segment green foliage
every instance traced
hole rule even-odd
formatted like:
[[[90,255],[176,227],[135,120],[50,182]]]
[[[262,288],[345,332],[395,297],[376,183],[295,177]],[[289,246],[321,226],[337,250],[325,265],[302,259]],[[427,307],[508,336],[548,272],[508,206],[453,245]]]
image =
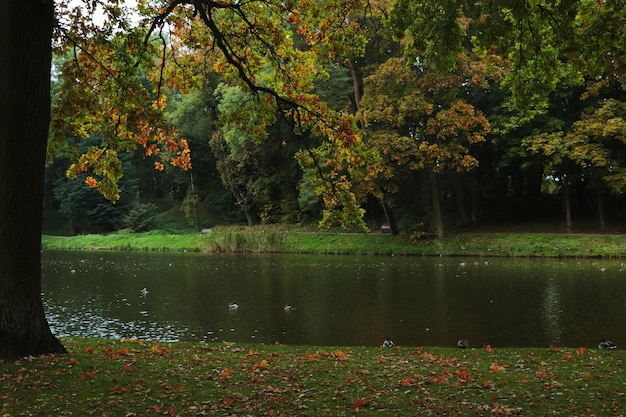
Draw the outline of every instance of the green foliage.
[[[209,11],[201,2],[190,15],[173,3],[167,10],[152,2],[140,3],[141,11],[152,25],[152,38],[143,37],[149,24],[120,36],[120,28],[131,28],[118,4],[110,3],[102,32],[90,39],[88,25],[72,35],[83,42],[75,50],[58,39],[51,150],[67,140],[65,152],[74,162],[69,174],[115,198],[121,172],[140,181],[140,199],[151,201],[168,197],[183,202],[192,182],[199,201],[224,214],[224,222],[272,223],[320,219],[322,227],[365,225],[379,226],[381,201],[408,225],[422,220],[429,211],[425,179],[432,170],[439,172],[443,215],[450,219],[459,217],[453,210],[472,201],[474,223],[490,219],[490,211],[513,213],[522,201],[530,207],[541,206],[540,183],[568,174],[573,181],[586,181],[577,190],[580,200],[606,189],[617,195],[623,192],[625,159],[620,134],[620,116],[601,101],[623,102],[624,10],[617,1],[578,0],[551,4],[447,0],[436,4],[417,0],[397,0],[393,4],[328,1],[276,4],[255,1],[241,5],[224,4],[207,22]],[[193,175],[165,165],[162,172],[153,167],[176,155],[182,138],[193,153]],[[62,24],[83,19],[76,10],[61,2]],[[121,167],[119,161],[125,151],[133,152],[133,168]],[[68,133],[79,137],[98,133],[99,142],[68,140]],[[176,36],[165,36],[159,25],[167,20]],[[158,11],[166,20],[151,20]],[[598,126],[613,127],[598,134]],[[106,228],[120,227],[118,219]],[[164,67],[154,64],[165,57]]]
[[[259,143],[269,136],[266,127],[274,123],[276,119],[274,110],[263,101],[248,94],[238,87],[233,87],[222,84],[216,89],[215,93],[218,98],[218,109],[220,113],[221,124],[221,128],[224,140],[230,148],[230,157],[236,160],[243,151],[247,142],[252,141]]]
[[[445,72],[455,66],[457,56],[464,51],[482,56],[491,51],[509,61],[513,68],[506,80],[511,85],[515,100],[520,107],[539,107],[547,105],[546,99],[566,73],[591,74],[595,77],[602,76],[620,79],[624,69],[623,59],[625,48],[623,25],[626,20],[626,13],[621,1],[598,2],[591,0],[543,3],[536,2],[446,1],[433,3],[416,0],[396,0],[391,10],[389,23],[395,34],[405,44],[405,54],[412,64],[418,56],[418,65]],[[574,67],[575,71],[569,70],[569,65]]]
[[[158,211],[156,205],[152,203],[135,203],[124,217],[123,222],[124,226],[129,228],[134,232],[144,232],[152,230],[156,224],[156,219],[158,215]]]
[[[187,195],[183,201],[181,205],[181,209],[189,225],[193,227],[198,227],[198,212],[199,196],[190,189],[189,188]]]
[[[137,187],[136,180],[121,179],[119,183],[122,199],[116,204],[104,198],[100,193],[85,186],[86,174],[82,174],[73,180],[68,180],[64,178],[57,179],[54,184],[53,193],[59,204],[59,213],[71,222],[73,230],[69,232],[106,231],[114,230],[122,226],[125,216],[133,204],[133,197]]]

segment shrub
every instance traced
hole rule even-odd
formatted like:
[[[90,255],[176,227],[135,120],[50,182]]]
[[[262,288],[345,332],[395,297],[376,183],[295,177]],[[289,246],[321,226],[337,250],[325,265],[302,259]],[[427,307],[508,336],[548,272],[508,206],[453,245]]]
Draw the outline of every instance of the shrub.
[[[125,226],[136,232],[145,232],[151,230],[155,227],[158,214],[158,210],[156,205],[152,203],[135,203],[129,211],[124,217],[123,222]]]

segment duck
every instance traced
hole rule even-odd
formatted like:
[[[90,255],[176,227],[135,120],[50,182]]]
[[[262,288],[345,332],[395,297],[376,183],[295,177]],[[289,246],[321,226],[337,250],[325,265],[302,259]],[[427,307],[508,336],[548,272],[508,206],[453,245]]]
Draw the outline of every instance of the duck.
[[[147,289],[147,288],[144,287],[144,288],[140,290],[140,296],[144,298],[146,297],[149,292]]]
[[[228,304],[229,309],[233,310],[237,310],[238,308],[239,307],[237,303],[232,302]]]
[[[606,339],[603,339],[599,342],[598,347],[599,349],[606,350],[612,350],[617,349],[617,346],[612,342]]]
[[[388,336],[383,343],[382,346],[384,348],[390,348],[394,347],[394,343]]]
[[[467,339],[466,338],[462,338],[457,341],[457,346],[460,348],[467,348],[469,345],[469,343]]]
[[[290,312],[294,310],[295,309],[292,305],[288,304],[284,306],[284,311],[286,312]]]

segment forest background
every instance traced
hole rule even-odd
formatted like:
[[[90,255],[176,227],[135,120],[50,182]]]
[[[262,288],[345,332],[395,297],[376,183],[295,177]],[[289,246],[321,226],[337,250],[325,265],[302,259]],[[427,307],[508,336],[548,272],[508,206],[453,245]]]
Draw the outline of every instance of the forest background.
[[[347,151],[330,147],[321,134],[303,129],[271,101],[247,92],[245,85],[225,71],[213,44],[207,42],[200,26],[166,26],[152,36],[169,47],[148,49],[141,59],[153,63],[152,71],[129,65],[128,52],[146,31],[115,31],[104,23],[86,45],[58,49],[54,59],[52,95],[53,113],[44,205],[44,234],[106,233],[122,229],[137,231],[160,229],[167,233],[185,233],[227,224],[299,224],[309,228],[343,226],[352,230],[386,230],[421,235],[468,228],[526,230],[623,231],[626,178],[626,92],[624,88],[624,9],[616,2],[577,2],[576,28],[613,33],[608,39],[588,37],[576,42],[594,42],[569,51],[556,41],[567,29],[561,20],[550,18],[549,12],[564,18],[573,10],[503,9],[503,19],[518,23],[519,30],[508,34],[512,49],[501,48],[497,41],[478,43],[481,19],[488,19],[486,12],[471,17],[471,10],[449,12],[454,2],[445,2],[431,9],[424,6],[413,22],[402,17],[419,2],[370,2],[359,12],[353,10],[332,36],[342,37],[343,50],[321,52],[313,46],[325,42],[300,27],[302,16],[286,7],[286,33],[293,37],[292,49],[280,53],[302,62],[299,71],[311,70],[311,96],[319,96],[330,111],[348,115],[358,138]],[[153,126],[168,126],[157,134],[169,138],[161,144],[142,143],[110,156],[119,138],[131,137],[132,117],[149,121],[160,110],[166,118]],[[410,30],[428,15],[451,27],[449,35],[475,39],[456,48],[454,39],[421,37],[420,46]],[[328,215],[328,207],[344,214],[352,209],[335,194],[319,191],[339,177],[348,183],[357,216]],[[117,100],[104,96],[121,85],[131,93]],[[431,53],[437,42],[450,44],[447,53]],[[259,78],[272,76],[268,68],[254,75]],[[93,116],[109,110],[109,120]],[[68,9],[67,20],[80,17]],[[143,102],[153,100],[153,110]]]

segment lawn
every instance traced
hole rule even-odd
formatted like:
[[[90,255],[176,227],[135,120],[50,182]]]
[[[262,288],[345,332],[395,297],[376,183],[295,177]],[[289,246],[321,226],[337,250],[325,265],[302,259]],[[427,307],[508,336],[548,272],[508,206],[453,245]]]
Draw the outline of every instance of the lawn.
[[[484,347],[461,349],[429,347],[330,347],[242,344],[161,343],[156,341],[123,341],[72,338],[62,340],[70,352],[65,355],[32,358],[2,365],[0,381],[1,416],[164,416],[345,416],[358,414],[382,416],[495,416],[516,415],[621,416],[626,408],[626,379],[622,364],[626,356],[626,352],[578,348],[517,349]]]
[[[586,257],[621,258],[626,257],[626,235],[549,233],[464,233],[450,234],[440,240],[430,235],[415,240],[409,235],[347,233],[309,232],[299,228],[281,228],[277,226],[249,228],[233,227],[218,227],[206,234],[191,233],[179,235],[172,235],[159,232],[137,233],[118,232],[106,235],[84,235],[68,237],[42,236],[43,249],[80,250],[95,249],[161,251],[248,252],[267,252],[378,255],[518,257]]]

